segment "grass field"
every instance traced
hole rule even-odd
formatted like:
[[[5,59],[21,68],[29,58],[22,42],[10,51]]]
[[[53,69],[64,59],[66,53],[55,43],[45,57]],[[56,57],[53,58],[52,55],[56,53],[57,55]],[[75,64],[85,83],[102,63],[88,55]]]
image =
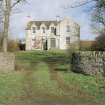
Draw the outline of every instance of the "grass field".
[[[68,56],[65,52],[47,52],[37,51],[34,51],[30,52],[17,52],[16,55],[16,71],[15,71],[8,73],[0,73],[0,105],[105,105],[105,77],[99,76],[87,76],[80,74],[73,73],[70,69],[70,66]]]

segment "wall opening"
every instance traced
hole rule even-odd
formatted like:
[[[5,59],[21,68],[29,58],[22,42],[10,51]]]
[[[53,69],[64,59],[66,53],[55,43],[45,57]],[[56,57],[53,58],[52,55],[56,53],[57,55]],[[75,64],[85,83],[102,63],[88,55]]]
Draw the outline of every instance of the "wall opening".
[[[56,48],[56,39],[55,38],[51,38],[51,48]]]

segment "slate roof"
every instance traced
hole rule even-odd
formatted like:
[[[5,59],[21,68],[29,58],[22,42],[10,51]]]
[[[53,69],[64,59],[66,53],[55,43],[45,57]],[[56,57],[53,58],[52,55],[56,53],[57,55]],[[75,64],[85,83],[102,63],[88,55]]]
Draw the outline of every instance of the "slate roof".
[[[45,24],[47,27],[47,29],[50,25],[51,24],[53,23],[55,26],[60,22],[57,21],[32,21],[28,22],[26,29],[26,30],[30,30],[32,25],[33,24],[34,24],[38,27],[40,27],[41,24]]]

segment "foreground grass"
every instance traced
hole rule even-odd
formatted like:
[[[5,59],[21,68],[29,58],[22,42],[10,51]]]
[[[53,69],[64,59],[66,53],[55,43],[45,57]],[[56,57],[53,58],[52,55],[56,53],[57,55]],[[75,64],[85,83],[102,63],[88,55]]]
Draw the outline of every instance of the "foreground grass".
[[[20,52],[16,53],[16,71],[9,73],[0,73],[0,105],[57,105],[104,105],[105,103],[104,98],[105,100],[105,77],[100,76],[96,76],[92,77],[93,76],[87,76],[80,74],[76,74],[72,72],[68,69],[69,64],[67,56],[68,55],[64,52],[42,52],[34,51],[32,52]],[[62,62],[59,61],[63,58]]]
[[[67,84],[63,82],[63,79],[61,74],[53,73],[50,72],[46,64],[42,63],[41,63],[37,65],[37,70],[28,71],[16,71],[12,73],[6,74],[0,74],[0,94],[0,105],[42,105],[51,104],[67,105],[86,105],[84,104],[88,105],[92,104],[93,105],[99,105],[97,101],[94,96],[87,94],[89,93],[82,91],[78,86],[78,90],[73,84],[65,85]]]
[[[80,74],[76,74],[72,72],[68,73],[63,73],[65,72],[61,73],[61,75],[62,75],[64,79],[66,84],[74,86],[81,89],[81,90],[86,92],[93,96],[95,96],[98,101],[99,101],[100,105],[104,105],[105,103],[105,77],[99,75],[97,76],[87,76]]]
[[[20,96],[20,95],[23,91],[22,90],[22,80],[23,78],[21,73],[17,72],[14,72],[10,73],[0,73],[0,105],[7,105],[7,103],[15,97]]]

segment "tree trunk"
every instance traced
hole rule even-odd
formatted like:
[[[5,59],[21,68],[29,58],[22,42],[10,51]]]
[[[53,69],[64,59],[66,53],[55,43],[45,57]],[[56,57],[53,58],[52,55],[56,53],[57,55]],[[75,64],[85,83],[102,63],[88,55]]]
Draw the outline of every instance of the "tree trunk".
[[[11,4],[11,0],[4,0],[4,25],[3,38],[3,52],[7,52],[8,38],[9,26],[10,18]]]

